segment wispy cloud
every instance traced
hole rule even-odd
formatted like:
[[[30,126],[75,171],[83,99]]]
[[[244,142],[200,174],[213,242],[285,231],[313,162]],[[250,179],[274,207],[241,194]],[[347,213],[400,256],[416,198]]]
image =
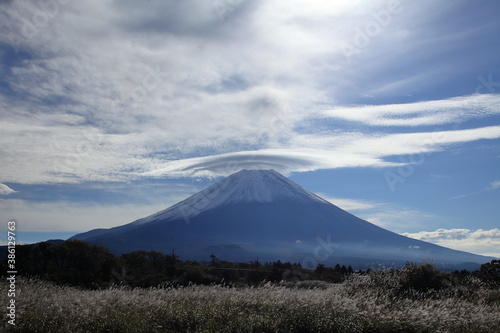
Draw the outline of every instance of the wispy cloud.
[[[453,200],[460,199],[475,195],[482,193],[486,191],[490,191],[495,190],[500,188],[500,181],[494,181],[484,188],[483,189],[467,193],[455,196],[450,198],[449,200]]]
[[[374,224],[394,232],[401,232],[405,230],[419,228],[426,225],[433,225],[437,216],[416,209],[390,204],[382,204],[374,209],[357,213],[358,216]]]
[[[379,203],[371,202],[370,201],[357,199],[341,198],[330,197],[320,193],[319,194],[322,198],[343,209],[347,211],[359,211],[370,210],[379,207],[380,205]]]
[[[382,167],[399,165],[398,163],[386,162],[376,157],[365,155],[358,155],[354,153],[335,153],[325,149],[316,149],[299,148],[295,149],[265,149],[253,151],[244,151],[196,158],[186,159],[163,163],[164,166],[141,175],[143,176],[152,177],[178,176],[205,176],[209,177],[220,176],[226,176],[236,171],[244,168],[253,169],[267,169],[272,168],[284,174],[289,174],[293,172],[311,171],[325,168],[358,167],[363,166]]]
[[[98,128],[66,126],[61,125],[42,127],[5,122],[0,122],[0,138],[10,149],[2,153],[4,160],[11,161],[3,166],[1,177],[3,181],[23,183],[99,181],[123,181],[145,177],[223,176],[242,168],[273,168],[286,174],[292,172],[351,167],[382,167],[397,166],[402,164],[383,160],[388,156],[411,154],[423,154],[440,150],[450,144],[469,142],[477,140],[500,138],[500,125],[466,130],[377,135],[357,134],[347,141],[344,134],[334,132],[303,135],[292,130],[282,132],[282,136],[291,137],[286,143],[272,143],[276,148],[263,148],[252,150],[185,158],[197,147],[205,153],[209,151],[236,150],[243,145],[257,144],[253,139],[246,141],[242,138],[236,143],[228,145],[227,141],[216,142],[199,138],[200,144],[195,139],[183,142],[167,133],[154,131],[141,133],[119,134],[104,133]],[[260,146],[269,144],[261,142]]]
[[[245,151],[180,160],[164,163],[156,169],[142,174],[144,176],[156,177],[172,175],[179,176],[203,175],[208,176],[225,176],[241,168],[273,168],[285,174],[296,171],[309,171],[321,169],[327,169],[351,167],[386,167],[402,165],[399,163],[385,161],[384,157],[397,155],[416,154],[423,154],[438,151],[450,144],[461,143],[484,139],[493,139],[500,138],[500,125],[466,130],[380,135],[374,136],[360,134],[347,141],[340,135],[341,139],[336,142],[335,132],[327,137],[320,135],[298,135],[287,143],[286,148],[278,149],[263,149],[252,151]],[[307,147],[310,142],[314,148]]]
[[[8,186],[0,183],[0,195],[8,195],[16,192]]]
[[[476,195],[481,193],[484,191],[480,190],[482,191],[476,191],[459,195],[449,198],[449,200],[455,200],[464,198]]]
[[[477,118],[482,118],[500,114],[500,94],[480,95],[476,95],[439,100],[402,104],[380,105],[365,105],[353,107],[341,107],[324,111],[321,113],[327,117],[342,119],[357,122],[374,126],[410,126],[410,127],[447,124],[459,122]]]
[[[500,258],[500,229],[495,228],[490,230],[484,230],[480,229],[476,230],[464,229],[438,229],[434,231],[423,231],[415,233],[403,233],[404,236],[430,242],[443,246],[459,250],[498,257]]]
[[[427,224],[434,216],[430,214],[410,208],[388,203],[377,201],[357,199],[347,198],[338,198],[320,194],[321,197],[335,205],[347,211],[372,223],[395,232],[410,229]]]
[[[498,181],[494,181],[490,183],[486,189],[489,190],[495,190],[500,188],[500,180],[496,180]]]

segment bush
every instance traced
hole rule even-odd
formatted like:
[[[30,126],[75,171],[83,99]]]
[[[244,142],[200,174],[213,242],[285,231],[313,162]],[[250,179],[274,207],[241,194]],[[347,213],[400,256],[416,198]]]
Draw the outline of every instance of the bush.
[[[414,263],[408,263],[400,270],[401,286],[401,291],[406,292],[410,291],[427,292],[431,290],[440,290],[449,285],[449,283],[444,273],[428,263],[417,265]]]
[[[495,285],[500,286],[500,260],[493,260],[489,263],[482,264],[478,272],[479,277],[484,281]]]

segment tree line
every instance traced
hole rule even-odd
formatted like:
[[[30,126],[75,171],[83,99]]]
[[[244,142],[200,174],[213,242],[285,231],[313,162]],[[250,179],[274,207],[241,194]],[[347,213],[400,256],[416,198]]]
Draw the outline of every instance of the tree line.
[[[207,255],[207,261],[183,261],[175,253],[165,254],[155,251],[136,251],[118,256],[111,253],[107,248],[76,240],[71,240],[60,243],[46,242],[16,246],[16,264],[19,274],[26,276],[34,276],[57,283],[95,289],[104,288],[113,284],[120,284],[132,287],[149,287],[170,284],[178,285],[199,284],[255,285],[264,281],[279,282],[283,281],[292,282],[311,280],[339,283],[355,271],[350,266],[337,265],[330,267],[320,264],[313,270],[303,268],[299,263],[281,262],[281,261],[262,263],[257,258],[253,261],[245,263],[234,263],[218,259],[215,254]],[[397,272],[404,280],[403,286],[418,290],[439,289],[473,274],[488,283],[500,283],[500,260],[494,260],[489,263],[483,264],[479,270],[474,272],[463,271],[446,274],[429,264],[418,265],[410,263]],[[7,261],[0,258],[0,267],[2,272],[7,272]],[[367,272],[356,271],[362,275]]]

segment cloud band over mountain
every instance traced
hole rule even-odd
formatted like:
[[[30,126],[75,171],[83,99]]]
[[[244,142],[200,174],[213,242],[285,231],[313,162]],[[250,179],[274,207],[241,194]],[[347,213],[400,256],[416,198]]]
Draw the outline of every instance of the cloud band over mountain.
[[[99,127],[83,126],[75,133],[75,125],[58,125],[47,127],[34,127],[26,124],[3,121],[0,135],[11,149],[4,153],[4,159],[10,161],[2,170],[2,181],[25,183],[56,182],[77,182],[93,180],[118,181],[154,176],[185,177],[201,175],[211,177],[225,175],[242,168],[273,168],[284,173],[348,167],[383,167],[398,166],[402,163],[384,160],[386,156],[420,154],[438,151],[451,144],[459,144],[479,140],[500,138],[500,126],[490,126],[478,128],[429,132],[364,134],[360,132],[302,133],[290,129],[279,133],[285,142],[272,142],[265,134],[255,150],[216,153],[251,145],[254,140],[230,142],[230,137],[218,139],[207,137],[199,140],[199,144],[191,143],[192,147],[186,151],[179,151],[171,146],[179,139],[158,131],[124,134],[105,133]],[[195,149],[209,151],[215,154],[204,156],[182,158]],[[208,149],[207,142],[213,142]]]

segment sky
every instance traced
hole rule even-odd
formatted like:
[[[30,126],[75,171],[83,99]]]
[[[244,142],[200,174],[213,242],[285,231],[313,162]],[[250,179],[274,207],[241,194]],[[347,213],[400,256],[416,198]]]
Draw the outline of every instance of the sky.
[[[336,1],[220,0],[20,1],[0,1],[0,231],[6,234],[7,221],[16,220],[18,243],[69,237],[79,232],[121,225],[162,210],[232,173],[242,169],[273,169],[344,209],[379,226],[404,235],[461,250],[500,257],[500,19],[500,4],[497,0],[460,1],[362,0]]]

